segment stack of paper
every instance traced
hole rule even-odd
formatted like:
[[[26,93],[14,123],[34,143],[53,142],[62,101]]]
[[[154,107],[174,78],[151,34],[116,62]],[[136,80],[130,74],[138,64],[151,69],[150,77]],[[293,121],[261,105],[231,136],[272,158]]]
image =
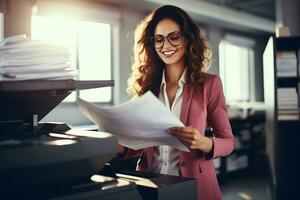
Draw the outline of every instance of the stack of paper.
[[[0,44],[0,80],[6,80],[4,81],[14,80],[47,79],[75,79],[78,73],[74,68],[71,63],[71,54],[69,48],[60,45],[54,44],[49,43],[45,41],[37,40],[27,37],[24,34],[19,36],[9,37],[4,39]]]
[[[279,88],[277,89],[278,109],[278,118],[281,120],[287,119],[290,120],[294,119],[297,120],[299,119],[299,112],[298,99],[298,95],[296,89],[297,88]]]
[[[125,146],[135,150],[153,146],[164,145],[172,146],[180,150],[189,152],[188,148],[176,138],[169,133],[168,129],[175,126],[184,126],[181,121],[166,108],[151,92],[148,92],[134,101],[127,102],[117,106],[109,107],[101,107],[87,102],[81,99],[77,100],[80,108],[84,115],[97,125],[100,129],[116,135],[119,139],[119,143]]]

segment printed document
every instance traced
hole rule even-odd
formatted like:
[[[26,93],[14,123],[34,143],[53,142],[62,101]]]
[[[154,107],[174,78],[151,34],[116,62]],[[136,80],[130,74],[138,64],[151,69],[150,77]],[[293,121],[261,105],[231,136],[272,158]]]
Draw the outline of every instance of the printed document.
[[[119,105],[110,107],[98,106],[78,98],[77,102],[83,114],[94,123],[97,124],[100,129],[115,135],[117,136],[120,144],[129,148],[136,150],[149,147],[161,145],[168,145],[183,151],[189,152],[188,148],[176,138],[168,132],[168,129],[175,126],[184,126],[182,122],[161,103],[151,92],[147,92],[136,100],[127,102]]]

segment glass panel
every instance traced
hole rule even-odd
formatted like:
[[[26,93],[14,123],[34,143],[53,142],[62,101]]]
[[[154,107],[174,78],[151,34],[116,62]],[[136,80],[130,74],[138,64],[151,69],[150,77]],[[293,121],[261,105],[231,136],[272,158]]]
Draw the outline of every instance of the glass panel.
[[[225,95],[228,101],[250,101],[250,65],[254,62],[249,59],[254,59],[254,56],[250,56],[253,51],[251,48],[242,47],[231,44],[225,41],[222,41],[219,46],[220,54],[220,75],[223,82]]]
[[[81,80],[112,80],[111,67],[112,63],[111,62],[111,28],[109,24],[100,23],[85,21],[81,21],[79,24],[79,55],[80,77]],[[80,91],[80,97],[88,101],[95,102],[110,102],[112,98],[112,92],[111,87],[106,87],[108,88],[103,88]]]

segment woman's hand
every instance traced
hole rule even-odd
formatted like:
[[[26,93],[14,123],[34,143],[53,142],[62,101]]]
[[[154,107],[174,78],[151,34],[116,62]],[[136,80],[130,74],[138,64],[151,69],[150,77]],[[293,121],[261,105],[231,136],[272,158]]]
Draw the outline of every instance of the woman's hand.
[[[169,129],[169,132],[178,139],[185,145],[190,149],[197,149],[201,150],[206,153],[210,153],[213,147],[213,142],[211,138],[201,135],[198,130],[189,126],[187,127],[173,127]]]
[[[117,154],[119,155],[123,155],[125,152],[125,147],[119,144],[117,146]]]

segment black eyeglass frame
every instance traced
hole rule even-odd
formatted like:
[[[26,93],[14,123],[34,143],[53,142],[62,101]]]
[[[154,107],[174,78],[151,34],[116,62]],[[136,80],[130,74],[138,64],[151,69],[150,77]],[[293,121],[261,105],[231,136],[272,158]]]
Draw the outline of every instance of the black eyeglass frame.
[[[156,34],[158,35],[164,38],[163,39],[162,45],[158,46],[155,46],[155,36],[152,36],[150,39],[151,42],[154,47],[154,48],[159,49],[163,47],[165,43],[166,39],[168,40],[169,44],[175,47],[180,46],[182,44],[184,35],[186,35],[183,32],[179,31],[174,31],[170,33],[166,36],[162,36],[164,35]],[[175,45],[170,41],[169,37],[173,34],[175,33],[179,33],[180,37],[180,42],[179,44],[175,44]]]

